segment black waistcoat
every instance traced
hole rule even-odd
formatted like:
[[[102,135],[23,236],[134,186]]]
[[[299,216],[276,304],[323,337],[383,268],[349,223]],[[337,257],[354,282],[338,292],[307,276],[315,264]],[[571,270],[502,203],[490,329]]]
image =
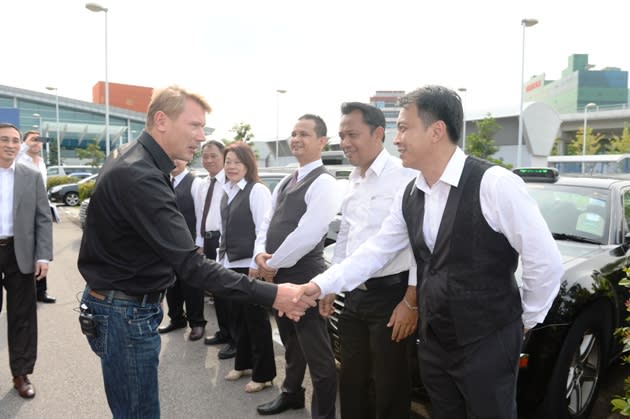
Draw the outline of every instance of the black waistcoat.
[[[415,180],[411,181],[406,188],[402,206],[403,214],[418,267],[418,281],[417,288],[421,333],[426,333],[427,327],[431,328],[442,344],[447,347],[461,346],[475,341],[489,334],[496,329],[519,318],[522,313],[520,295],[514,275],[518,261],[518,255],[503,235],[494,231],[487,223],[482,213],[479,194],[482,175],[491,166],[488,162],[472,157],[467,157],[458,187],[451,187],[432,254],[425,243],[422,226],[424,215],[424,193],[415,187]]]
[[[315,180],[322,174],[330,175],[324,166],[320,166],[309,173],[291,189],[287,188],[290,178],[278,185],[279,191],[276,203],[276,207],[268,228],[266,243],[266,252],[273,254],[284,241],[289,234],[294,231],[307,208],[304,198],[308,189]],[[305,255],[292,267],[279,269],[274,281],[280,283],[287,282],[304,283],[327,268],[323,256],[325,234],[321,240],[310,252]]]
[[[250,206],[250,196],[254,183],[249,181],[243,190],[239,190],[231,202],[227,203],[228,198],[227,194],[223,194],[220,209],[221,209],[222,231],[220,242],[219,258],[222,258],[227,252],[228,258],[231,262],[252,257],[254,245],[256,239],[255,226]]]
[[[187,174],[177,185],[174,189],[177,205],[181,213],[183,214],[193,240],[196,236],[196,218],[193,198],[191,192],[191,187],[195,176],[188,172]]]

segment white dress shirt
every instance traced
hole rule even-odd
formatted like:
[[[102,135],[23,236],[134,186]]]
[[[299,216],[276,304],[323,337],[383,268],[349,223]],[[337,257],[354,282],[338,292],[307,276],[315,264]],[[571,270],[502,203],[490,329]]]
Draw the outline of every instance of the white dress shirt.
[[[268,266],[275,269],[292,267],[318,244],[326,234],[330,223],[338,212],[343,198],[343,194],[335,178],[327,174],[321,174],[312,182],[305,195],[306,211],[302,216],[295,230],[289,234],[273,255],[267,262]],[[276,187],[272,195],[272,207],[265,219],[262,228],[261,235],[257,236],[254,256],[266,251],[266,237],[269,224],[276,208],[279,188]],[[313,170],[323,165],[321,159],[302,166],[298,170],[297,182],[299,182]]]
[[[271,193],[267,187],[261,183],[255,183],[252,188],[249,198],[249,205],[255,227],[255,232],[257,238],[263,233],[262,228],[265,219],[271,208]],[[249,268],[258,269],[253,257],[234,261],[230,261],[226,252],[223,259],[218,262],[227,268]],[[235,184],[229,181],[225,183],[224,188],[228,198],[228,204],[232,202],[238,192],[244,189],[248,183],[246,179],[242,179],[241,181]],[[254,247],[254,243],[252,243],[252,248]],[[264,234],[267,234],[265,229]]]
[[[0,168],[0,238],[12,237],[14,235],[13,228],[13,207],[14,191],[15,161],[7,168]]]
[[[530,328],[543,321],[559,289],[561,277],[564,271],[560,254],[534,199],[530,197],[521,178],[499,166],[494,166],[485,171],[480,184],[480,205],[484,217],[492,229],[504,235],[511,245],[520,255],[522,266],[522,283],[521,296],[523,312],[522,320],[525,327]],[[404,190],[400,190],[396,197],[391,211],[378,234],[367,241],[351,256],[313,279],[322,290],[322,295],[353,289],[361,283],[363,278],[370,277],[409,244],[407,227],[402,214],[402,201]],[[416,179],[416,187],[425,192],[425,209],[423,223],[424,240],[432,251],[434,246],[450,188],[459,184],[466,156],[461,149],[457,148],[439,180],[430,188],[420,172]]]
[[[199,191],[203,184],[203,180],[197,177],[198,176],[193,176],[193,179],[190,192],[194,203],[196,200],[196,198],[200,192]],[[186,168],[181,172],[177,176],[173,177],[173,188],[176,188],[183,179],[190,171]]]
[[[390,155],[384,148],[379,154],[365,173],[364,177],[361,177],[359,168],[355,168],[349,176],[349,188],[341,206],[342,220],[336,242],[333,263],[339,263],[352,253],[364,242],[377,233],[390,210],[396,194],[399,189],[404,187],[417,175],[417,171],[403,167],[400,160]],[[408,285],[415,286],[417,281],[416,266],[415,260],[409,244],[387,264],[375,273],[373,277],[392,275],[403,271],[410,270]]]
[[[224,171],[222,170],[215,176],[216,182],[213,191],[213,196],[207,217],[205,232],[216,231],[220,231],[221,227],[220,204],[222,196],[225,192],[223,186],[226,180]],[[195,244],[199,247],[203,247],[204,243],[204,238],[200,235],[201,227],[201,222],[205,200],[210,184],[212,178],[208,175],[199,186],[194,200],[196,217],[196,234]]]
[[[31,156],[27,154],[28,146],[26,143],[22,143],[20,147],[16,161],[24,164],[40,172],[44,183],[44,187],[47,188],[47,169],[43,159],[40,155],[39,162],[36,163]]]

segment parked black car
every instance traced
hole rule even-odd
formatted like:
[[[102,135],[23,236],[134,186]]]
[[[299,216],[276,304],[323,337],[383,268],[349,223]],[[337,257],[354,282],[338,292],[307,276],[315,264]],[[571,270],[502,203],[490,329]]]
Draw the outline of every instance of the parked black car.
[[[625,302],[630,296],[627,288],[619,285],[620,280],[627,277],[623,269],[630,265],[630,176],[602,177],[558,176],[556,169],[540,168],[514,169],[526,182],[530,193],[537,202],[562,255],[565,271],[559,292],[544,322],[533,329],[525,339],[521,354],[517,393],[519,416],[530,418],[587,418],[595,400],[602,375],[607,367],[621,355],[622,345],[613,334],[615,329],[623,325],[626,314]],[[339,359],[339,346],[336,324],[338,315],[343,309],[343,295],[339,295],[335,304],[335,314],[330,322],[330,332],[334,351]],[[419,380],[416,370],[413,374],[414,382]],[[520,267],[516,274],[520,285],[520,272]]]
[[[51,188],[48,192],[48,197],[51,202],[63,203],[69,206],[76,206],[80,204],[79,189],[79,185],[87,182],[95,180],[98,175],[94,174],[82,179],[76,183],[58,185]]]

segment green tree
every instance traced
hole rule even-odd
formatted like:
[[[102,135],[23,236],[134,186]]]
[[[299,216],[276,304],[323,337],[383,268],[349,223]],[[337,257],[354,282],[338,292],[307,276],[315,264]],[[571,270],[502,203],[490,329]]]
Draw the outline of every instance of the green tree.
[[[234,125],[231,130],[234,134],[233,140],[223,140],[227,146],[228,145],[234,142],[241,141],[253,147],[253,140],[255,136],[252,131],[251,125],[243,122],[241,122]]]
[[[234,125],[230,131],[234,133],[234,136],[232,140],[222,139],[222,142],[227,146],[231,144],[239,141],[244,142],[251,147],[257,159],[259,157],[258,152],[254,147],[253,140],[255,136],[252,130],[251,125],[244,122],[241,122]]]
[[[57,152],[57,141],[52,139],[48,140],[50,141],[48,148],[49,148],[49,161],[48,166],[60,165],[63,163],[59,161],[59,158]]]
[[[592,128],[587,128],[586,134],[586,146],[585,155],[606,154],[610,152],[610,144],[605,139],[603,134],[599,133],[593,135]],[[579,155],[583,154],[584,134],[583,128],[576,132],[576,137],[568,144],[567,155]]]
[[[77,156],[81,159],[89,159],[91,167],[98,167],[105,158],[105,152],[101,151],[96,141],[90,141],[90,142],[85,149],[77,149],[76,152]]]
[[[624,123],[624,127],[621,136],[614,135],[611,140],[611,147],[610,149],[611,153],[630,153],[630,131],[628,123]]]
[[[497,159],[492,157],[499,149],[496,145],[493,137],[501,127],[493,117],[489,113],[485,118],[476,122],[477,132],[472,133],[467,135],[466,142],[466,153],[470,155],[478,157],[510,169],[512,166],[504,162],[503,159]]]

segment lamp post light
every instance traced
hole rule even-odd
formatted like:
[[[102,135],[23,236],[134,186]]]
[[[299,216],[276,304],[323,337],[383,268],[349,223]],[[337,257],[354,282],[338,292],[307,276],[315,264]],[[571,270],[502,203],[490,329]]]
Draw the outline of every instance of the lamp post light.
[[[598,106],[594,103],[591,102],[584,106],[584,119],[583,136],[582,153],[583,157],[586,153],[587,128],[587,121],[588,111],[589,110],[587,109]],[[585,162],[583,162],[582,165],[582,173],[585,173]]]
[[[522,114],[523,112],[524,88],[524,73],[525,51],[525,28],[535,26],[539,21],[535,19],[522,19],[521,23],[522,27],[522,49],[521,72],[520,95],[520,109],[519,114],[518,137],[517,160],[517,167],[521,167],[522,162],[523,128]]]
[[[97,3],[90,2],[85,4],[86,9],[96,13],[100,12],[104,12],[105,16],[105,132],[106,154],[106,158],[110,153],[110,144],[109,109],[109,94],[108,71],[108,22],[107,18],[108,14],[108,8],[104,7]]]
[[[278,148],[279,138],[279,123],[280,115],[279,98],[281,94],[285,94],[288,90],[281,89],[277,89],[276,92],[276,132],[275,151],[275,155],[276,165],[278,165],[279,159],[279,152]]]
[[[462,148],[465,153],[466,149],[466,123],[465,110],[463,97],[461,101],[462,103],[463,118],[462,137]],[[465,89],[463,86],[462,88],[458,88],[457,90],[462,93],[462,97],[467,91],[466,87]]]
[[[39,123],[38,128],[39,133],[40,131],[40,136],[44,135],[43,131],[43,127],[42,116],[38,113],[34,113],[31,115],[35,118],[38,118]],[[50,165],[50,149],[48,141],[46,141],[46,165]]]
[[[56,105],[56,126],[57,140],[56,138],[57,146],[57,163],[60,167],[62,164],[61,159],[60,144],[61,140],[60,137],[60,133],[59,110],[59,103],[58,88],[56,87],[47,86],[46,89],[50,91],[55,91]]]

